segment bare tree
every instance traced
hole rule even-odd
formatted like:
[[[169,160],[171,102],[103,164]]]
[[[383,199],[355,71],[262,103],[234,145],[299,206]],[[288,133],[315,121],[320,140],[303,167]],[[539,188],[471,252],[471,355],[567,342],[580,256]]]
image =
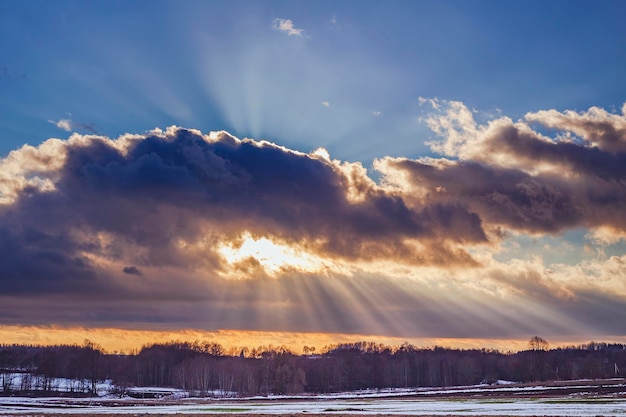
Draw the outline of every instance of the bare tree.
[[[547,351],[549,348],[549,343],[544,339],[540,337],[535,335],[529,340],[528,344],[529,350],[538,351]]]
[[[88,360],[90,382],[91,384],[90,391],[93,396],[97,393],[97,387],[99,367],[100,358],[101,358],[103,350],[101,346],[93,342],[88,339],[85,339],[83,345],[84,350],[87,352]]]
[[[531,379],[536,380],[544,380],[544,376],[545,354],[549,347],[549,343],[544,339],[538,336],[533,336],[529,341],[528,346],[532,353],[530,357],[531,362],[529,367],[531,374]]]

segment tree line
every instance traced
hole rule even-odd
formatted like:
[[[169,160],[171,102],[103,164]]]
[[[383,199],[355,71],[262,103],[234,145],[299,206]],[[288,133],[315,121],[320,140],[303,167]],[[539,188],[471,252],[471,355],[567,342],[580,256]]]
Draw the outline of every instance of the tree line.
[[[172,342],[151,344],[132,354],[108,354],[98,345],[88,341],[81,345],[40,346],[0,345],[0,379],[2,394],[13,394],[17,391],[55,391],[54,378],[65,378],[71,381],[69,390],[77,395],[95,395],[97,381],[109,380],[121,394],[129,387],[171,387],[185,390],[196,396],[222,395],[229,396],[312,393],[326,393],[367,389],[456,386],[495,382],[501,380],[520,382],[622,377],[620,369],[626,369],[626,345],[593,342],[583,345],[551,349],[543,338],[532,338],[526,351],[505,353],[489,349],[464,350],[439,347],[420,348],[407,343],[395,347],[369,342],[347,343],[328,346],[316,353],[315,347],[306,347],[303,354],[297,354],[285,347],[263,347],[225,350],[220,344],[213,342]]]

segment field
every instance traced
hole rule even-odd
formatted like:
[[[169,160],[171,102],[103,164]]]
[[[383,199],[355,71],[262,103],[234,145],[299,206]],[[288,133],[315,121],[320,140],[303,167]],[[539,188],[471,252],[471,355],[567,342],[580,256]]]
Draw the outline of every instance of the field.
[[[154,399],[117,398],[112,396],[100,398],[65,398],[54,397],[42,398],[0,397],[0,415],[23,416],[83,415],[96,416],[137,416],[223,414],[236,414],[241,417],[256,415],[347,415],[466,416],[626,416],[626,381],[622,379],[600,380],[587,380],[536,385],[483,385],[468,387],[425,389],[411,389],[353,392],[327,395],[275,396],[236,399],[166,398]]]

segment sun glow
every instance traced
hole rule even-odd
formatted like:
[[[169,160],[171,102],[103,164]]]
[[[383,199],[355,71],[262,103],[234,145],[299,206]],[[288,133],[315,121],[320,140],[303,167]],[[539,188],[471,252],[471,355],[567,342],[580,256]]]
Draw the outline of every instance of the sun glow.
[[[218,247],[218,253],[232,266],[237,267],[250,262],[254,263],[258,262],[268,275],[276,275],[284,271],[291,270],[295,270],[303,272],[314,272],[319,271],[324,268],[323,261],[318,257],[300,248],[277,242],[265,237],[254,237],[249,232],[245,232],[240,239],[229,242],[225,242]]]
[[[498,349],[504,352],[522,350],[527,347],[527,339],[481,339],[445,338],[407,338],[362,334],[282,332],[225,330],[209,331],[188,329],[155,331],[112,328],[101,328],[0,325],[0,338],[5,344],[52,345],[71,344],[80,345],[89,340],[104,348],[107,353],[121,352],[129,354],[137,352],[144,346],[156,343],[165,343],[171,341],[211,341],[221,344],[229,354],[238,354],[242,347],[277,346],[286,346],[296,353],[302,352],[302,346],[314,346],[318,352],[323,352],[325,346],[342,343],[350,343],[362,341],[368,341],[394,346],[399,346],[407,342],[419,347],[442,346],[463,349],[476,349],[487,348]],[[572,339],[570,340],[551,340],[552,346],[586,343],[586,339]],[[620,342],[625,339],[621,337],[615,340]]]

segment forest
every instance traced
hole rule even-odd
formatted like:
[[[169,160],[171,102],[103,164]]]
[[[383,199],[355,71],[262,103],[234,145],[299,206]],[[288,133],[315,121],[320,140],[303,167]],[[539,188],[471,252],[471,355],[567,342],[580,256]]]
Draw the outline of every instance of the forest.
[[[626,345],[592,342],[582,345],[549,349],[546,340],[536,336],[530,340],[527,350],[507,353],[485,349],[463,350],[439,347],[419,348],[407,343],[394,347],[368,342],[347,343],[324,347],[318,353],[314,347],[304,347],[302,354],[297,354],[284,347],[235,348],[226,350],[216,342],[172,342],[147,345],[132,354],[107,353],[95,343],[87,341],[82,345],[36,346],[16,345],[0,345],[0,395],[51,395],[58,389],[52,381],[62,377],[72,382],[64,395],[95,395],[98,382],[109,380],[117,393],[122,394],[130,387],[170,387],[184,390],[195,396],[243,396],[276,394],[329,393],[367,389],[458,386],[501,381],[525,382],[623,377],[619,369],[626,369]]]

